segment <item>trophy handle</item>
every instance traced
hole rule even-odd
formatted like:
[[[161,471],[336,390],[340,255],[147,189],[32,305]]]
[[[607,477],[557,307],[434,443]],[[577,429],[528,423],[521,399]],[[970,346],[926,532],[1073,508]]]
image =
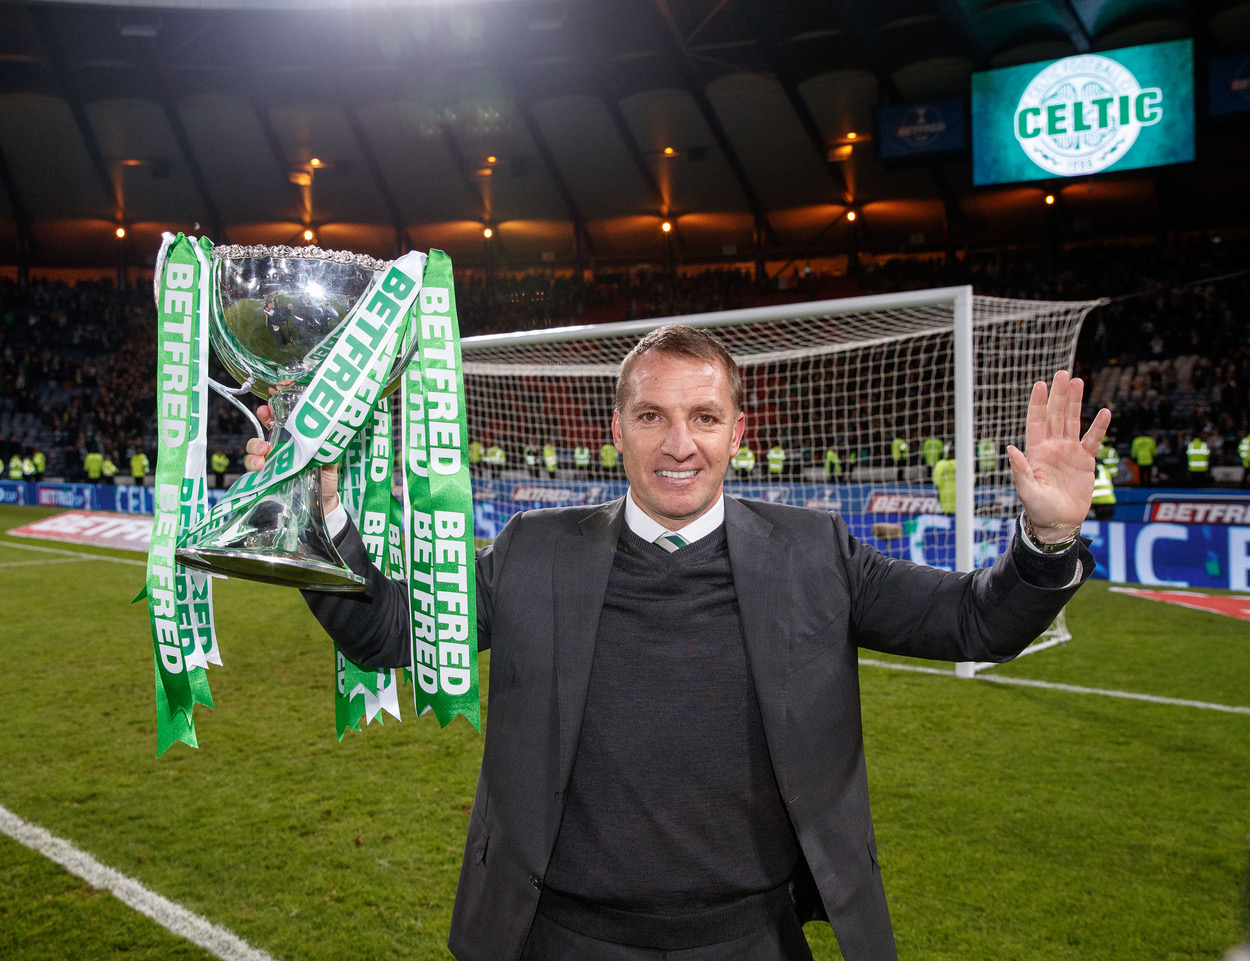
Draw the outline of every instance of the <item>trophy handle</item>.
[[[266,432],[251,410],[237,398],[241,395],[250,392],[256,378],[250,375],[245,382],[238,388],[229,388],[210,378],[208,380],[209,385],[213,390],[239,409],[246,417],[253,427],[258,438],[262,440],[266,440]]]

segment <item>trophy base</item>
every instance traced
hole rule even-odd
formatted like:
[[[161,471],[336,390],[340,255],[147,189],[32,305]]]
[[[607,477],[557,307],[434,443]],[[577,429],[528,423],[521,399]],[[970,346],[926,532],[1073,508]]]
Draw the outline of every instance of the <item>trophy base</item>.
[[[307,590],[331,592],[363,592],[366,580],[352,571],[339,554],[325,526],[321,497],[321,470],[317,468],[300,472],[277,485],[263,498],[227,514],[215,534],[186,543],[175,551],[179,563],[215,574]],[[277,393],[271,399],[285,415],[287,398]]]
[[[276,555],[271,552],[250,550],[188,547],[176,550],[177,561],[183,565],[223,576],[241,578],[280,586],[334,593],[360,592],[365,589],[365,579],[346,568],[316,558]]]

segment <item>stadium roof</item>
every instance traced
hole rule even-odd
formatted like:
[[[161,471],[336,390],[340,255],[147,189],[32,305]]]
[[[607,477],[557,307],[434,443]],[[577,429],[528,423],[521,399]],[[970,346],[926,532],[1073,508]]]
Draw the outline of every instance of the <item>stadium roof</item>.
[[[393,256],[400,246],[442,247],[465,267],[485,262],[484,226],[492,227],[491,256],[498,266],[613,262],[657,260],[665,248],[660,223],[671,221],[674,253],[686,259],[750,258],[758,235],[773,257],[812,257],[859,249],[885,251],[1035,241],[1054,230],[1073,238],[1247,222],[1248,126],[1200,123],[1197,163],[1058,183],[975,189],[967,156],[893,169],[879,162],[872,141],[876,107],[967,94],[972,71],[1189,36],[1200,56],[1250,50],[1250,2],[1243,0],[500,0],[492,2],[274,2],[52,3],[0,3],[0,264],[16,264],[20,244],[31,267],[116,264],[116,226],[128,228],[123,250],[131,263],[149,264],[162,230],[184,230],[238,243],[296,243],[307,225],[322,246]],[[1052,209],[1040,203],[1048,189],[1060,200]]]

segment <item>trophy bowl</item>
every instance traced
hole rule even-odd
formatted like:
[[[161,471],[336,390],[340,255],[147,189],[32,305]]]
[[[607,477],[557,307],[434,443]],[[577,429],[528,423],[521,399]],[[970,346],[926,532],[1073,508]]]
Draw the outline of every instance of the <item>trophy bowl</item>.
[[[227,245],[212,248],[209,339],[222,365],[242,384],[237,390],[209,381],[212,388],[245,410],[263,440],[265,435],[253,416],[233,396],[250,392],[266,400],[275,415],[268,439],[276,446],[286,418],[341,332],[342,323],[377,273],[391,264],[361,254],[305,248]],[[176,555],[179,563],[216,574],[318,591],[347,592],[364,590],[364,579],[349,569],[334,546],[325,525],[321,493],[321,468],[312,466],[271,490],[264,498],[231,514],[216,534],[178,548]],[[383,395],[395,389],[416,346],[416,338],[396,360],[383,388]]]

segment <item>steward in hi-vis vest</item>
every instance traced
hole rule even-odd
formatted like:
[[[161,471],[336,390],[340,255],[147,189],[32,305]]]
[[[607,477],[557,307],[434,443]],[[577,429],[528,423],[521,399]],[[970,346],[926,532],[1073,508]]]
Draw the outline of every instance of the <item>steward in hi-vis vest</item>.
[[[1157,439],[1152,435],[1139,435],[1132,441],[1130,455],[1137,465],[1140,484],[1147,486],[1151,485],[1154,460],[1157,454]]]
[[[214,475],[215,485],[219,490],[225,488],[225,473],[229,466],[229,457],[222,451],[218,448],[212,455],[210,459],[210,464],[211,470]]]
[[[944,449],[944,442],[939,438],[931,435],[922,442],[921,453],[922,459],[925,465],[932,469],[942,457]]]
[[[483,458],[483,462],[494,477],[498,477],[502,472],[506,464],[506,453],[498,444],[491,444],[486,449]]]
[[[826,481],[830,482],[839,483],[843,480],[843,471],[841,459],[839,455],[835,449],[831,447],[826,450],[824,458],[824,473]]]
[[[909,450],[909,443],[901,437],[895,436],[890,443],[890,453],[891,461],[896,473],[896,479],[903,480],[904,478]]]
[[[744,481],[749,478],[754,470],[756,462],[755,454],[746,443],[742,443],[735,454],[731,457],[730,464],[737,478]]]
[[[600,468],[601,474],[605,477],[612,477],[616,475],[618,463],[618,453],[614,444],[609,442],[602,445],[600,455]]]
[[[767,451],[767,465],[769,481],[777,481],[781,480],[785,469],[786,459],[787,455],[783,447],[779,444],[775,444]]]
[[[956,461],[946,453],[943,458],[933,467],[933,481],[937,488],[940,506],[943,513],[952,514],[956,513]]]
[[[1095,465],[1095,481],[1092,500],[1092,512],[1097,520],[1109,520],[1113,517],[1116,498],[1113,481],[1103,463],[1099,460]]]
[[[1103,445],[1099,449],[1097,458],[1103,465],[1112,483],[1119,472],[1120,457],[1110,438],[1106,438]]]
[[[982,473],[988,473],[996,470],[999,462],[999,451],[997,443],[989,438],[984,438],[978,441],[976,450],[978,471]]]
[[[1188,472],[1191,485],[1196,486],[1206,486],[1210,481],[1210,449],[1201,432],[1189,442],[1186,449]]]

